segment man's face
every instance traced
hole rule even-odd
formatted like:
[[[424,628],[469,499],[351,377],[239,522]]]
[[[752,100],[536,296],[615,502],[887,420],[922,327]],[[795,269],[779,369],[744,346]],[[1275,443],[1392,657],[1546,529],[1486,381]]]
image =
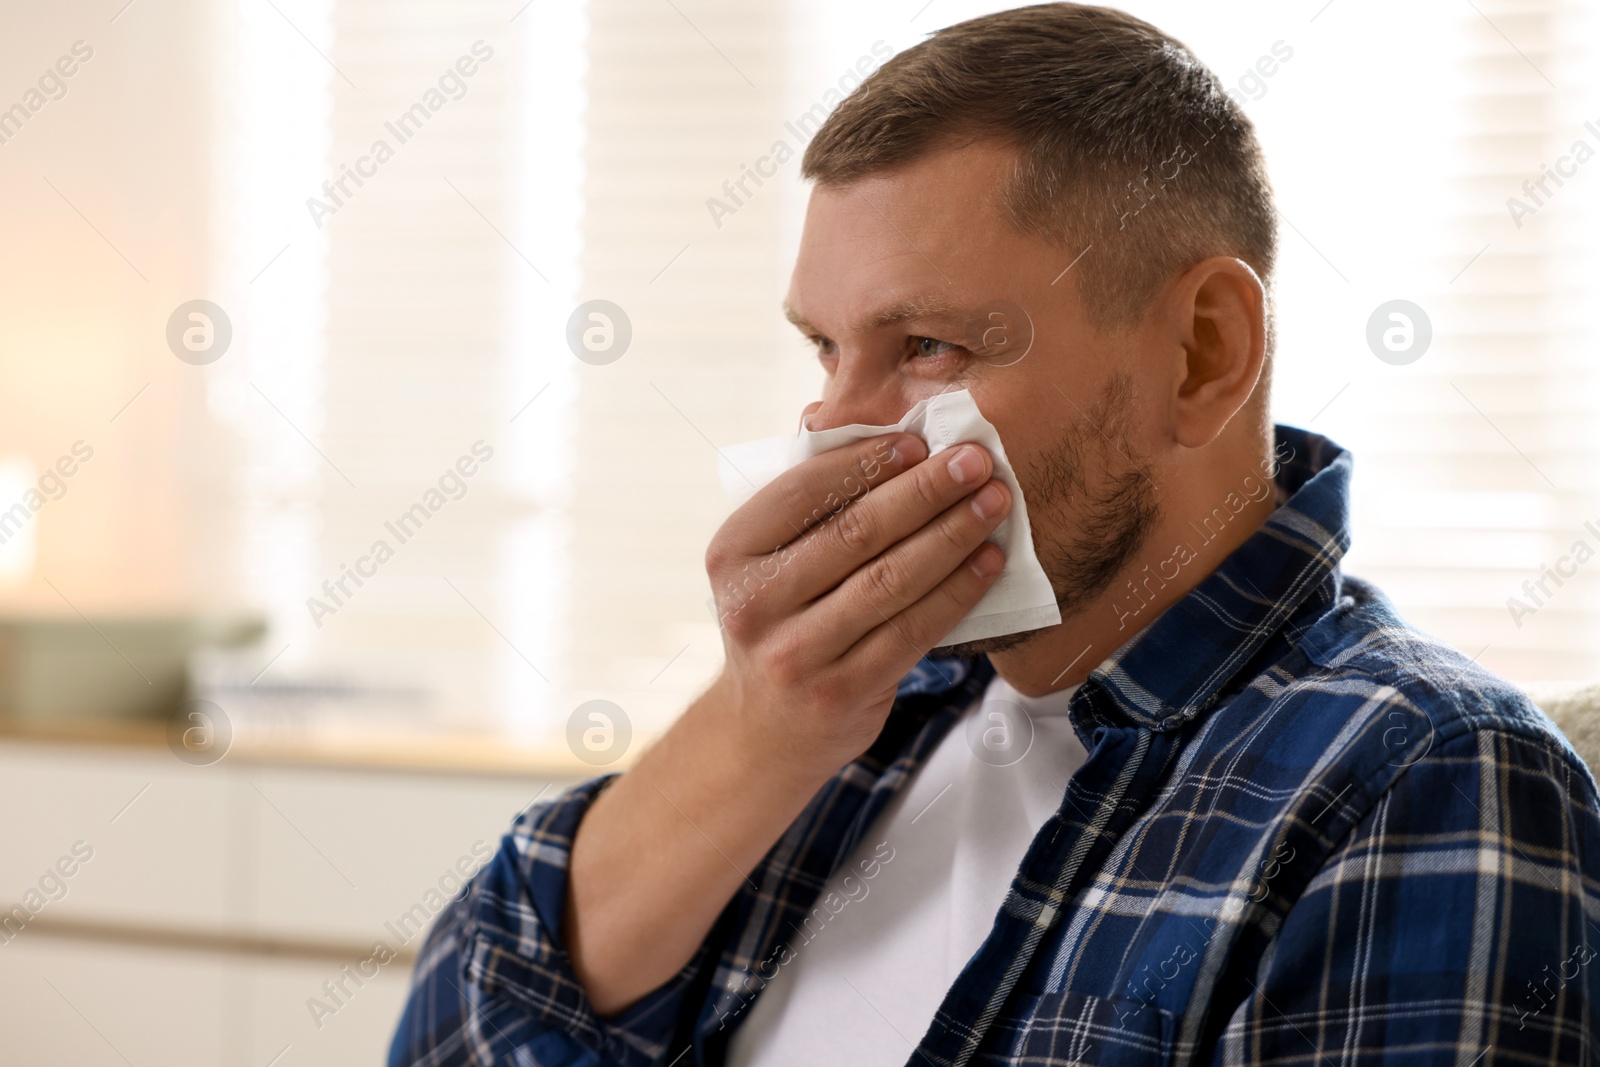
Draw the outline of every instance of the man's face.
[[[947,390],[970,389],[984,415],[996,426],[1024,491],[1038,553],[1066,616],[1105,587],[1133,554],[1158,515],[1143,444],[1152,440],[1154,412],[1140,404],[1142,325],[1106,333],[1090,326],[1070,272],[1095,269],[1092,247],[1082,257],[1017,231],[1003,217],[998,195],[1013,166],[1013,151],[987,142],[931,154],[900,169],[813,191],[787,301],[790,317],[814,343],[827,376],[821,404],[807,421],[813,430],[853,423],[892,424],[917,402]],[[983,643],[967,650],[994,651],[1021,643],[1017,636]]]

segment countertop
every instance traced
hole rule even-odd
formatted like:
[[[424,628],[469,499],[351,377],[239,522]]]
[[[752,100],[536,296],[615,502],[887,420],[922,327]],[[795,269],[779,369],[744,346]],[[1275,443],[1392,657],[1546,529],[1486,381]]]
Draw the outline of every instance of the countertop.
[[[274,732],[266,735],[236,737],[219,763],[309,767],[419,773],[567,779],[578,780],[627,768],[654,738],[636,735],[622,758],[601,766],[578,759],[560,737],[525,739],[489,732],[395,732],[345,730],[333,731]],[[84,719],[42,722],[0,719],[0,743],[40,744],[154,751],[169,749],[166,725],[158,722]]]

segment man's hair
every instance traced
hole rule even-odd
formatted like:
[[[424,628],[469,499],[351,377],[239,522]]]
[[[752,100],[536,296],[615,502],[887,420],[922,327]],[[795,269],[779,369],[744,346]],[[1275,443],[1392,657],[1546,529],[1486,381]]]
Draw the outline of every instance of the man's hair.
[[[1083,253],[1073,271],[1091,322],[1103,328],[1134,324],[1171,276],[1212,255],[1234,255],[1248,263],[1269,286],[1276,252],[1276,219],[1268,177],[1252,124],[1216,78],[1182,43],[1139,19],[1113,9],[1055,2],[996,13],[950,26],[888,61],[837,107],[807,147],[801,169],[821,185],[838,185],[913,161],[938,150],[994,138],[1018,151],[1015,175],[1000,192],[1002,209],[1014,226],[1063,247],[1067,261]]]

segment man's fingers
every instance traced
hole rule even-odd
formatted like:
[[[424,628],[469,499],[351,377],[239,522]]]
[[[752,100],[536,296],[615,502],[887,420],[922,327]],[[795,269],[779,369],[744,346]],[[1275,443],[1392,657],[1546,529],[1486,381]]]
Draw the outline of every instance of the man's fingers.
[[[929,594],[970,557],[1003,519],[1010,506],[1010,495],[1002,484],[991,480],[974,494],[937,516],[934,520],[863,565],[808,611],[809,622],[840,655],[884,619],[891,619]]]
[[[810,601],[859,576],[858,569],[872,568],[884,554],[922,529],[941,521],[941,513],[958,514],[952,507],[985,484],[992,472],[992,461],[982,447],[966,443],[938,454],[845,508],[803,540],[787,548],[784,554],[792,576],[788,579],[790,596],[799,601]],[[930,576],[919,596],[989,533],[968,540]]]
[[[737,556],[750,557],[768,554],[832,520],[838,513],[852,506],[872,488],[906,471],[927,457],[927,446],[921,439],[909,434],[893,434],[861,441],[811,458],[780,475],[734,512],[717,536]]]
[[[901,612],[884,619],[841,659],[841,670],[849,677],[901,676],[945,638],[966,613],[972,609],[994,583],[1004,565],[1004,554],[995,545],[984,543],[947,577],[923,597]]]

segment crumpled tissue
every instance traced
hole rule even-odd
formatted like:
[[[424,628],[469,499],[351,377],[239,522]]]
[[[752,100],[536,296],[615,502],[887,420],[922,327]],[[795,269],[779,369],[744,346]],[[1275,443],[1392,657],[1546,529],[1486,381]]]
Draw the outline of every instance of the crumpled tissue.
[[[1055,595],[1035,552],[1024,497],[995,427],[985,419],[968,389],[940,394],[915,404],[896,424],[880,426],[857,424],[754,441],[722,449],[718,468],[725,491],[737,502],[743,502],[784,471],[813,456],[867,438],[897,432],[913,433],[927,441],[930,457],[961,443],[976,443],[987,449],[993,460],[993,477],[1009,488],[1013,508],[988,539],[1006,553],[1003,571],[976,606],[938,643],[948,645],[996,637],[1058,624],[1061,618]]]

